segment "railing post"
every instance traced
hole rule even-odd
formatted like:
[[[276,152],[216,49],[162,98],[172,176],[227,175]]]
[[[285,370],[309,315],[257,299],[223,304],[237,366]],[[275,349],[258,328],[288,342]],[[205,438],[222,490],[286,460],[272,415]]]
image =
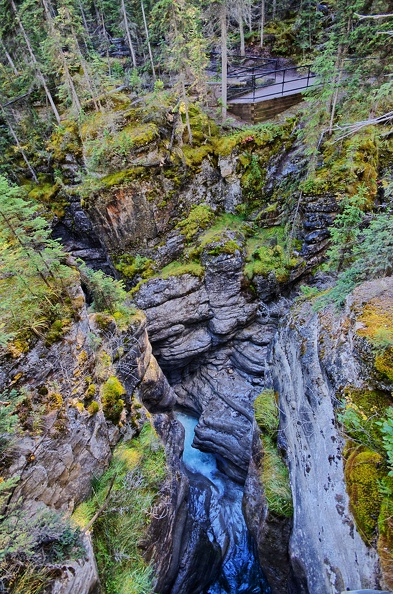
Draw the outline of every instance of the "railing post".
[[[283,73],[282,89],[282,96],[284,96],[284,88],[285,78],[285,74],[286,70],[284,68]]]
[[[309,85],[310,73],[310,66],[308,66],[308,70],[307,81],[307,89]]]
[[[255,98],[256,82],[256,77],[254,73],[252,76],[252,81],[253,97],[253,103],[255,103]]]

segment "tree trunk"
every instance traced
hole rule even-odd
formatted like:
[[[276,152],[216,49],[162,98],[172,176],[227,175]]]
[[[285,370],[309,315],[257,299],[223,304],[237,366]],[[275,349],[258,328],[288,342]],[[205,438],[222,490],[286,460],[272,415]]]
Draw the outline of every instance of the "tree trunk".
[[[52,96],[47,86],[45,79],[39,66],[28,37],[23,25],[20,19],[15,5],[14,0],[11,0],[11,5],[15,15],[19,28],[20,28],[28,49],[30,55],[37,72],[38,77],[41,82],[43,86],[56,119],[57,123],[60,124],[60,116],[57,109]]]
[[[24,150],[19,140],[17,135],[8,118],[3,108],[1,108],[1,112],[8,127],[12,136],[13,137],[18,148],[31,174],[36,184],[40,183],[39,182],[34,169],[30,163]]]
[[[245,45],[244,30],[244,26],[242,10],[242,4],[238,5],[238,20],[239,24],[240,42],[240,54],[243,58],[245,55]]]
[[[8,52],[4,43],[0,38],[1,47],[2,47],[6,57],[15,76],[18,76],[19,74],[14,62],[13,62],[12,58]]]
[[[273,11],[272,9],[272,17],[274,21],[276,17],[277,4],[277,0],[273,0],[272,7]]]
[[[189,145],[191,145],[192,147],[193,141],[193,137],[190,123],[189,110],[188,100],[185,89],[184,74],[182,74],[181,77],[181,84],[183,100],[185,106],[186,124],[189,137]]]
[[[129,26],[128,19],[126,11],[125,2],[125,0],[121,0],[121,7],[123,15],[125,25],[127,40],[131,54],[134,69],[138,67],[137,66],[134,48],[132,42]]]
[[[147,43],[151,66],[152,68],[153,78],[156,79],[156,75],[155,70],[153,58],[150,42],[149,34],[148,29],[145,13],[143,0],[141,0],[141,6],[145,30]]]
[[[69,72],[68,64],[61,45],[61,39],[58,30],[56,30],[51,12],[51,8],[50,0],[42,0],[48,24],[51,35],[54,40],[56,44],[56,49],[63,66],[65,78],[70,90],[71,94],[72,102],[75,107],[78,114],[81,112],[82,108],[70,71]]]
[[[225,121],[227,117],[227,9],[225,3],[223,3],[221,9],[220,19],[221,23],[221,53],[222,75],[222,90],[221,94],[222,106],[222,120]]]
[[[265,17],[265,0],[261,0],[261,12],[260,31],[260,47],[262,48],[264,44],[264,37]]]
[[[80,47],[78,39],[71,21],[71,16],[67,9],[67,16],[71,24],[71,31],[83,71],[84,77],[91,97],[96,111],[99,111],[101,106],[99,104],[96,99],[97,89],[94,81],[94,77],[90,77],[89,66],[83,55],[82,51]],[[86,48],[87,46],[85,42]]]

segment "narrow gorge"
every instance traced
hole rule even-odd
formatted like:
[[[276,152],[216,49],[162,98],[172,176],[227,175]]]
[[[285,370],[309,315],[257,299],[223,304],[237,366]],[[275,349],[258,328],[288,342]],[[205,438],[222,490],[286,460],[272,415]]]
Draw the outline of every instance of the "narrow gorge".
[[[393,193],[392,30],[392,2],[294,2],[166,0],[108,2],[104,0],[8,0],[0,4],[0,265],[0,594],[333,594],[393,591]],[[254,91],[276,87],[262,122]],[[249,113],[251,124],[229,113],[234,97],[243,118]],[[295,86],[306,78],[308,88]]]

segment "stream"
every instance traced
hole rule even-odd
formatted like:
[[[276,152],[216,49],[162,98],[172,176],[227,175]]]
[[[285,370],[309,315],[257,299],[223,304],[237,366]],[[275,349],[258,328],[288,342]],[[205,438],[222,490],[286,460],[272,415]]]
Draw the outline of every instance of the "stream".
[[[257,556],[255,545],[247,528],[242,510],[243,488],[218,470],[215,456],[209,453],[205,453],[193,447],[194,432],[198,419],[179,411],[175,417],[183,426],[185,430],[185,439],[183,457],[184,464],[189,474],[191,484],[193,475],[203,475],[206,479],[206,489],[210,489],[211,494],[210,499],[209,513],[210,527],[207,534],[210,541],[218,544],[221,550],[221,564],[218,575],[213,583],[202,594],[270,594],[271,591],[261,569]],[[189,504],[195,510],[198,518],[198,506],[202,503],[195,497]],[[203,517],[203,509],[199,514]],[[191,499],[193,493],[191,489]]]

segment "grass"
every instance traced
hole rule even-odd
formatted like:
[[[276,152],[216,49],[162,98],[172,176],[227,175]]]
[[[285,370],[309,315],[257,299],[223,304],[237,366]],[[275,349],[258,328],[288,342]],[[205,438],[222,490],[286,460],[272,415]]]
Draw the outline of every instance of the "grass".
[[[268,505],[269,511],[279,516],[287,517],[291,517],[293,513],[292,496],[289,479],[288,469],[278,451],[276,443],[279,423],[279,413],[277,403],[277,396],[273,389],[266,389],[255,399],[254,406],[254,410],[255,418],[262,432],[261,438],[263,450],[263,458],[262,465],[260,469],[260,477],[264,490]]]
[[[266,389],[259,395],[257,397],[254,402],[254,410],[255,418],[261,430],[268,432],[270,435],[274,435],[277,431],[279,422],[278,410],[275,393],[272,389]]]
[[[137,438],[119,445],[115,450],[111,464],[107,472],[100,478],[93,482],[93,496],[77,508],[72,517],[75,523],[81,527],[86,526],[105,499],[112,477],[116,476],[108,508],[96,521],[93,527],[93,541],[100,577],[106,594],[149,594],[153,592],[152,581],[152,571],[143,558],[138,544],[146,535],[150,520],[149,514],[154,505],[158,491],[166,475],[165,455],[162,445],[150,424],[146,423]]]
[[[268,505],[270,511],[280,516],[291,517],[293,513],[292,495],[289,480],[289,475],[288,470],[277,450],[276,445],[270,436],[265,435],[262,437],[263,449],[263,458],[262,469],[260,475]]]

